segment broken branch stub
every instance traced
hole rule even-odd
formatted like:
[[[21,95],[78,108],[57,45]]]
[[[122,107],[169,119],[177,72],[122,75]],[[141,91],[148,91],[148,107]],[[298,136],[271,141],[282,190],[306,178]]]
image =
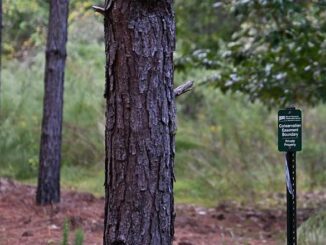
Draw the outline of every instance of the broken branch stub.
[[[174,89],[175,98],[176,97],[177,97],[191,90],[193,86],[194,82],[192,81],[187,81],[187,82],[181,85]]]

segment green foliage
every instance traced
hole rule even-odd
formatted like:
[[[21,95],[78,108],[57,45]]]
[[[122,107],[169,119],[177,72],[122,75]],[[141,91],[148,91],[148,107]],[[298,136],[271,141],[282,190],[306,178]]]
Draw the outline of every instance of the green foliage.
[[[213,49],[218,49],[218,41],[220,38],[224,39],[228,39],[232,32],[233,28],[235,28],[235,21],[232,20],[229,15],[213,4],[215,4],[216,0],[208,0],[204,1],[194,0],[176,0],[175,4],[177,25],[178,52],[185,54],[194,50],[206,48]]]
[[[44,38],[46,34],[46,30],[48,11],[48,5],[47,1],[39,0],[25,1],[27,0],[17,0],[13,1],[9,0],[3,0],[3,15],[4,27],[3,31],[4,37],[4,53],[16,56],[18,51],[23,51],[32,46],[39,45],[44,43]]]
[[[322,211],[318,213],[311,217],[299,227],[298,232],[298,243],[304,245],[319,245],[326,244],[326,211]]]
[[[191,93],[178,98],[178,130],[176,138],[176,161],[175,165],[177,182],[175,188],[177,202],[191,202],[213,205],[222,200],[258,201],[272,192],[284,192],[284,158],[277,150],[276,131],[276,110],[269,111],[260,103],[249,103],[249,99],[253,99],[252,94],[244,95],[236,92],[232,94],[226,91],[247,91],[236,85],[240,83],[235,83],[224,89],[223,84],[219,84],[225,94],[206,86],[197,86]],[[63,138],[62,151],[62,184],[84,191],[91,191],[99,195],[103,194],[104,130],[104,61],[103,28],[99,18],[89,11],[90,1],[81,2],[72,0],[69,32],[68,55],[65,86]],[[237,12],[235,8],[230,10],[236,17],[230,21],[230,14],[220,16],[223,9],[210,8],[215,1],[179,0],[176,3],[178,14],[178,35],[179,39],[177,55],[181,60],[186,61],[183,72],[176,72],[176,84],[186,80],[205,81],[221,82],[223,75],[226,79],[234,69],[244,76],[251,76],[265,67],[258,62],[268,58],[268,50],[258,54],[253,45],[248,51],[249,56],[239,62],[235,60],[236,54],[245,46],[230,44],[241,41],[245,44],[244,37],[249,34],[243,31],[244,26],[237,28],[233,25],[240,23],[253,22],[255,15],[245,15],[246,7]],[[5,59],[3,63],[0,120],[0,177],[4,175],[35,182],[37,172],[43,97],[44,55],[43,51],[37,50],[37,54],[28,53],[23,60]],[[298,172],[300,191],[322,189],[326,187],[326,178],[324,174],[326,141],[326,105],[319,105],[314,108],[303,107],[304,117],[304,129],[303,152],[298,155]],[[32,10],[38,12],[47,12],[47,5],[34,5],[35,1],[31,1],[31,5],[25,8],[42,8],[46,10]],[[304,75],[298,70],[298,74],[288,73],[292,81],[304,81],[299,76]],[[313,82],[311,88],[304,87],[303,91],[310,93],[318,83]],[[324,62],[320,57],[311,55],[315,62]],[[236,30],[239,35],[235,34],[231,42],[230,33]],[[213,29],[214,21],[222,29]],[[288,53],[279,51],[279,55],[287,57]],[[201,65],[211,70],[194,68]],[[265,32],[260,32],[258,36],[260,41]],[[206,16],[218,14],[212,20]],[[280,41],[279,46],[285,45],[287,41]],[[266,32],[271,28],[266,21]],[[271,68],[271,76],[277,71]],[[308,4],[307,13],[312,13]],[[283,68],[277,63],[273,67]],[[197,7],[204,12],[195,11]],[[307,35],[314,35],[307,30]],[[287,87],[291,83],[284,83]]]
[[[219,50],[220,46],[220,40],[229,41],[233,32],[238,28],[237,20],[221,8],[219,8],[219,4],[214,0],[203,1],[197,0],[176,0],[175,4],[177,28],[177,51],[175,57],[175,68],[180,71],[182,70],[187,71],[194,66],[206,64],[206,59],[200,55],[202,50],[213,51]]]
[[[281,1],[277,0],[265,1],[230,0],[218,5],[239,23],[239,29],[233,33],[230,41],[224,41],[220,40],[218,49],[206,48],[197,49],[186,60],[187,65],[201,65],[215,71],[213,75],[204,81],[210,82],[224,92],[231,91],[235,92],[240,91],[249,95],[250,100],[254,101],[258,99],[271,107],[277,105],[285,105],[297,103],[305,103],[316,104],[320,101],[326,101],[326,10],[326,6],[319,1],[293,1],[287,0]]]
[[[94,166],[82,166],[78,165],[72,166],[68,166],[66,165],[62,167],[61,172],[61,182],[62,186],[68,187],[72,189],[84,192],[90,192],[98,196],[103,196],[104,190],[104,168],[103,164],[97,164]],[[35,183],[34,179],[28,181],[28,183]]]
[[[68,54],[65,87],[62,157],[63,165],[79,165],[89,166],[103,161],[104,115],[104,101],[103,97],[104,81],[104,72],[103,68],[104,58],[104,47],[95,41],[70,38],[68,45]],[[40,52],[35,56],[30,56],[23,61],[13,60],[5,60],[2,75],[2,86],[0,120],[0,166],[0,175],[12,176],[21,179],[31,178],[37,174],[42,109],[43,101],[44,53]],[[70,30],[72,37],[78,37],[77,32],[83,31],[93,23],[94,29],[100,25],[94,18],[89,18],[84,28],[71,25]],[[82,26],[82,20],[77,24]]]
[[[239,94],[230,94],[224,95],[218,91],[207,89],[204,85],[195,88],[192,92],[177,99],[178,117],[178,129],[176,137],[176,161],[175,165],[177,182],[175,183],[176,201],[181,202],[191,202],[212,205],[221,200],[235,199],[240,201],[261,200],[261,196],[273,192],[284,192],[284,157],[277,151],[276,130],[276,111],[270,112],[259,103],[250,104],[246,96]],[[102,196],[104,177],[103,164],[104,100],[102,96],[104,85],[102,66],[104,57],[101,45],[85,40],[74,45],[68,44],[69,57],[66,75],[62,165],[61,178],[63,186],[69,186],[82,191],[89,191]],[[0,121],[0,175],[12,176],[20,179],[33,178],[34,184],[37,171],[42,108],[43,82],[43,52],[22,62],[14,61],[7,62],[3,72],[3,82],[2,107]],[[326,184],[324,171],[325,161],[326,106],[321,105],[315,108],[303,108],[304,116],[304,129],[303,152],[298,154],[298,170],[299,185],[300,191],[322,189]],[[176,79],[178,83],[190,78],[197,80],[211,74],[202,70],[193,70],[187,74],[177,72]]]
[[[276,139],[273,128],[273,116],[259,104],[247,105],[247,99],[241,96],[224,96],[216,91],[197,90],[193,93],[203,93],[204,100],[196,119],[189,121],[187,113],[179,118],[179,130],[177,135],[176,176],[180,178],[192,179],[194,183],[201,183],[201,195],[206,195],[207,199],[214,200],[218,196],[220,200],[235,199],[241,201],[258,198],[263,193],[283,190],[283,169],[282,160],[276,152]],[[185,149],[179,145],[180,139],[187,138],[187,141],[194,142],[201,146]],[[185,104],[197,106],[185,99]],[[178,189],[175,190],[178,196]],[[273,190],[269,189],[273,185]],[[185,192],[184,194],[193,195]],[[196,197],[200,200],[201,196]]]
[[[3,36],[3,51],[5,55],[12,57],[25,57],[29,51],[36,47],[43,47],[45,44],[45,40],[47,33],[47,28],[49,9],[49,1],[39,0],[17,0],[13,1],[9,0],[3,0],[3,19],[4,23]],[[69,25],[76,21],[84,22],[81,20],[86,16],[95,15],[93,10],[91,8],[93,1],[87,0],[82,1],[76,0],[70,0]]]
[[[63,232],[61,245],[69,245],[69,235],[70,231],[69,220],[67,219],[65,219],[63,227]],[[84,234],[83,230],[79,228],[79,229],[76,230],[75,234],[74,245],[83,245],[84,243]]]
[[[82,229],[77,229],[75,234],[75,238],[74,245],[83,245],[84,241],[84,233]]]
[[[70,229],[69,227],[69,223],[68,219],[65,219],[63,229],[63,236],[62,243],[60,244],[64,245],[68,245],[69,241],[69,233]]]
[[[192,91],[191,95],[178,98],[178,131],[176,137],[176,193],[178,201],[193,201],[211,203],[217,200],[234,199],[241,201],[261,201],[263,196],[273,192],[284,192],[284,155],[277,151],[277,110],[268,111],[261,103],[249,103],[248,97],[240,94],[229,94],[224,95],[218,91],[210,90],[203,86],[199,86]],[[324,104],[313,108],[303,107],[304,127],[303,151],[298,154],[298,181],[300,191],[322,189],[326,185],[324,168],[326,159],[324,149],[326,149],[325,138],[326,113]],[[177,73],[177,80],[186,80],[190,77],[196,80],[206,74],[199,70],[192,70],[186,77],[183,73]]]
[[[278,1],[232,1],[231,10],[241,22],[241,29],[233,35],[233,41],[229,43],[223,56],[233,63],[228,71],[221,71],[221,80],[225,81],[221,86],[222,90],[242,91],[249,94],[252,100],[259,99],[271,105],[278,104],[285,105],[291,103],[297,103],[306,102],[315,104],[319,101],[326,101],[326,45],[324,41],[326,37],[326,8],[322,7],[317,1]]]
[[[311,190],[322,183],[326,185],[325,165],[326,153],[325,149],[326,149],[326,110],[326,106],[319,106],[312,109],[304,110],[304,136],[303,134],[304,150],[300,157],[299,164],[302,164],[306,174],[309,180],[308,185]]]
[[[40,77],[39,68],[30,64],[37,61],[39,57],[35,57],[27,63],[21,64],[16,61],[7,63],[2,71],[2,85],[0,123],[0,155],[1,153],[0,163],[1,167],[0,172],[3,175],[14,176],[18,178],[30,177],[36,172],[38,160],[38,150],[40,126],[41,102],[41,91],[42,87],[40,83],[35,83]]]

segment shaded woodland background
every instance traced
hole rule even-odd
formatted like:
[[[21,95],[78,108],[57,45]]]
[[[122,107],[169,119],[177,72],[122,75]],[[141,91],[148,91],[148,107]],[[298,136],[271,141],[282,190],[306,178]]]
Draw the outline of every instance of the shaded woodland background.
[[[304,120],[303,152],[298,153],[298,193],[317,193],[326,189],[326,107],[324,103],[326,96],[326,9],[324,1],[309,1],[292,6],[292,1],[271,1],[271,5],[256,4],[263,1],[230,1],[225,5],[217,1],[177,0],[175,4],[177,23],[177,49],[175,55],[175,84],[180,84],[187,80],[195,80],[195,87],[192,92],[177,99],[178,125],[176,140],[176,173],[175,194],[177,203],[189,203],[210,207],[226,201],[270,207],[279,205],[276,195],[285,192],[284,167],[284,155],[277,151],[277,110],[293,102],[303,110]],[[36,184],[38,164],[43,95],[44,55],[48,14],[48,5],[46,1],[36,0],[3,0],[4,23],[1,90],[0,99],[0,176],[13,178],[25,183]],[[102,18],[91,10],[92,1],[70,0],[68,53],[65,82],[61,180],[63,187],[90,192],[102,197],[104,177],[103,165],[104,159],[104,66],[105,60],[103,39]],[[325,212],[320,212],[324,234],[326,223]]]

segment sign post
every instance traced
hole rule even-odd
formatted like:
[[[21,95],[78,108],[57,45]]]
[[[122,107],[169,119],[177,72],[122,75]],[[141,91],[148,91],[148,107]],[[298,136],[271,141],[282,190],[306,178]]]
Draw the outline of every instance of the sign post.
[[[297,245],[296,208],[296,151],[302,151],[302,114],[300,110],[296,110],[295,107],[291,107],[284,110],[280,110],[278,113],[278,149],[282,152],[286,152],[285,160],[287,192],[287,245]]]

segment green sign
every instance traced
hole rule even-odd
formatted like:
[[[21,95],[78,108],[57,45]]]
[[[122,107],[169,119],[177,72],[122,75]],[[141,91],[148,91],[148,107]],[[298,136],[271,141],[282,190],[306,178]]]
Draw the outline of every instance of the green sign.
[[[278,113],[278,150],[284,152],[294,152],[302,150],[302,114],[300,110],[289,108],[291,109],[280,110]]]

